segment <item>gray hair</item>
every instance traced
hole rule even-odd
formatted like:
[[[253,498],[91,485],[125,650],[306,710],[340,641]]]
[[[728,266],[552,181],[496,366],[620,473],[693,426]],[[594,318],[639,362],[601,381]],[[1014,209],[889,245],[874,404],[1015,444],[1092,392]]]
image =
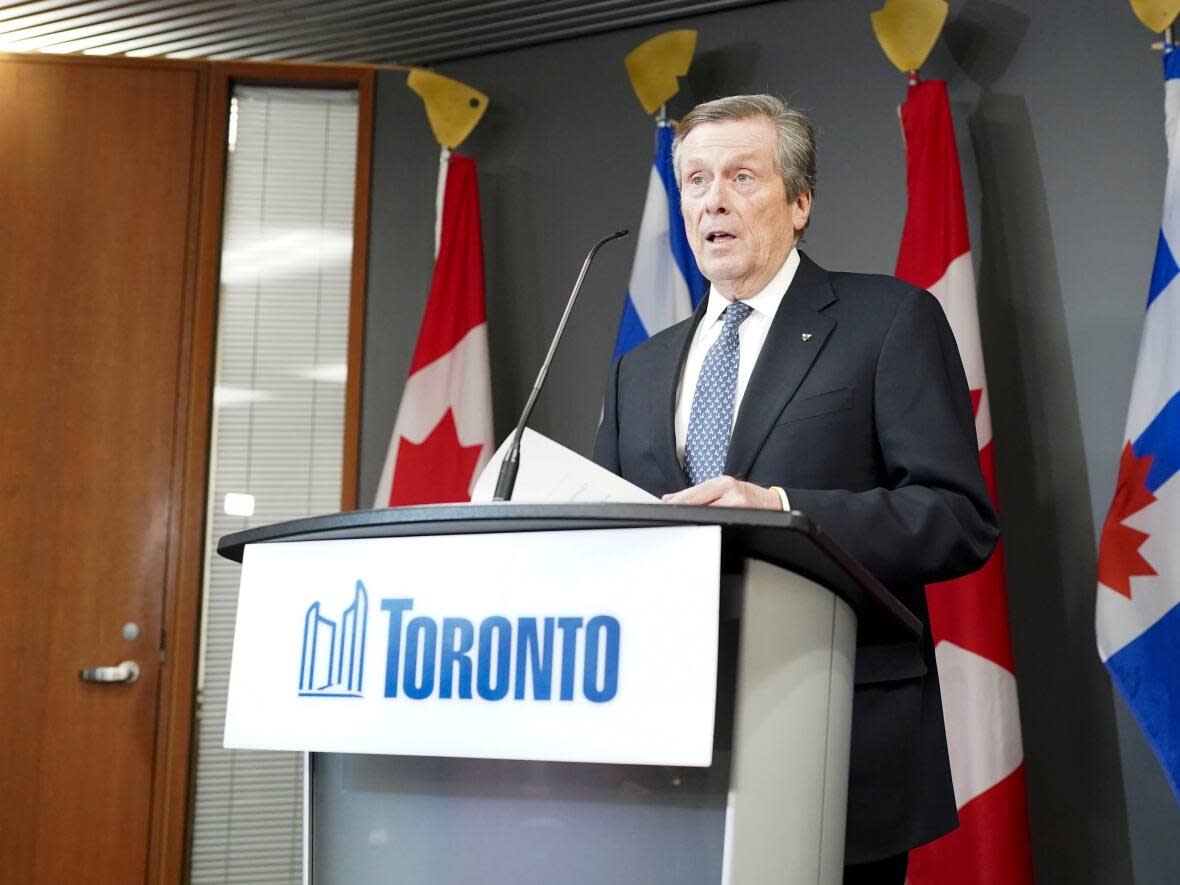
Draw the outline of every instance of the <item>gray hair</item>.
[[[788,199],[793,200],[804,193],[814,192],[816,182],[815,139],[813,127],[805,115],[798,109],[771,95],[757,94],[726,97],[696,105],[680,122],[673,143],[672,151],[673,165],[679,184],[679,159],[681,146],[687,135],[697,126],[711,122],[744,120],[754,118],[766,118],[775,126],[777,133],[776,163],[785,185]]]

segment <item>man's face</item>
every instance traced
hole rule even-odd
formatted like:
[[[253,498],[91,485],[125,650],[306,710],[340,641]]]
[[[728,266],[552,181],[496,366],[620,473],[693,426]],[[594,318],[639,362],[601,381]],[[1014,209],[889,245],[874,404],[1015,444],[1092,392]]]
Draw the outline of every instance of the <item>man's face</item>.
[[[808,192],[790,201],[776,163],[777,133],[773,123],[764,117],[743,120],[711,122],[699,125],[686,136],[679,151],[679,173],[682,211],[687,237],[702,273],[723,296],[732,299],[746,298],[761,290],[781,267],[806,223],[812,201]]]

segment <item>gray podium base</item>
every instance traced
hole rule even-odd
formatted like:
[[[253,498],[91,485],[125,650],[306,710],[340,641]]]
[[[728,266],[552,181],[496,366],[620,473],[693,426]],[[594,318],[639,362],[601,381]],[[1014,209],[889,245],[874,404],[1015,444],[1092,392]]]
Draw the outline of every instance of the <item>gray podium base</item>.
[[[733,759],[727,816],[723,883],[730,885],[803,885],[838,885],[842,881],[856,629],[855,617],[850,608],[831,592],[796,574],[760,561],[747,561],[743,583]]]
[[[603,765],[471,759],[310,754],[305,879],[314,885],[409,883],[416,885],[626,885],[839,885],[841,880],[856,626],[853,612],[831,592],[789,571],[751,560],[740,575],[724,577],[719,693],[733,698],[733,708],[720,704],[713,764],[708,768]],[[740,642],[725,642],[733,617],[740,613]]]

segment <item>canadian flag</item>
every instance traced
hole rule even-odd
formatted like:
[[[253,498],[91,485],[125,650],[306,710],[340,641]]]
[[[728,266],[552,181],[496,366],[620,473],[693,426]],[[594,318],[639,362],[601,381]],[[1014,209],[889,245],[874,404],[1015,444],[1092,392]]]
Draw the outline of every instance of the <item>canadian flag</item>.
[[[442,156],[445,169],[439,202],[441,208],[436,261],[422,325],[375,498],[375,507],[467,501],[476,477],[491,456],[493,436],[481,227],[476,166],[474,159],[453,153]]]
[[[960,819],[959,829],[910,853],[908,882],[914,885],[1032,885],[1022,745],[1001,543],[979,571],[954,581],[926,587],[942,694],[955,795]],[[973,270],[957,147],[944,81],[913,82],[900,113],[906,147],[908,207],[895,275],[929,291],[940,301],[954,333],[971,392],[982,472],[994,503],[998,503],[990,415],[978,319]]]

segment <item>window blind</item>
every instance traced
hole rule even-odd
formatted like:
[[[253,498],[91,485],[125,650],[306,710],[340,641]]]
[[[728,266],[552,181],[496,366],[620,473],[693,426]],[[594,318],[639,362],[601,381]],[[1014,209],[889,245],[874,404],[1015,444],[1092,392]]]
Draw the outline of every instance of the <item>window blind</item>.
[[[217,355],[199,668],[195,800],[190,870],[192,883],[300,883],[302,879],[302,754],[236,751],[221,748],[240,567],[216,556],[216,542],[223,534],[263,524],[340,509],[358,107],[356,91],[236,86],[231,99],[217,339]]]

